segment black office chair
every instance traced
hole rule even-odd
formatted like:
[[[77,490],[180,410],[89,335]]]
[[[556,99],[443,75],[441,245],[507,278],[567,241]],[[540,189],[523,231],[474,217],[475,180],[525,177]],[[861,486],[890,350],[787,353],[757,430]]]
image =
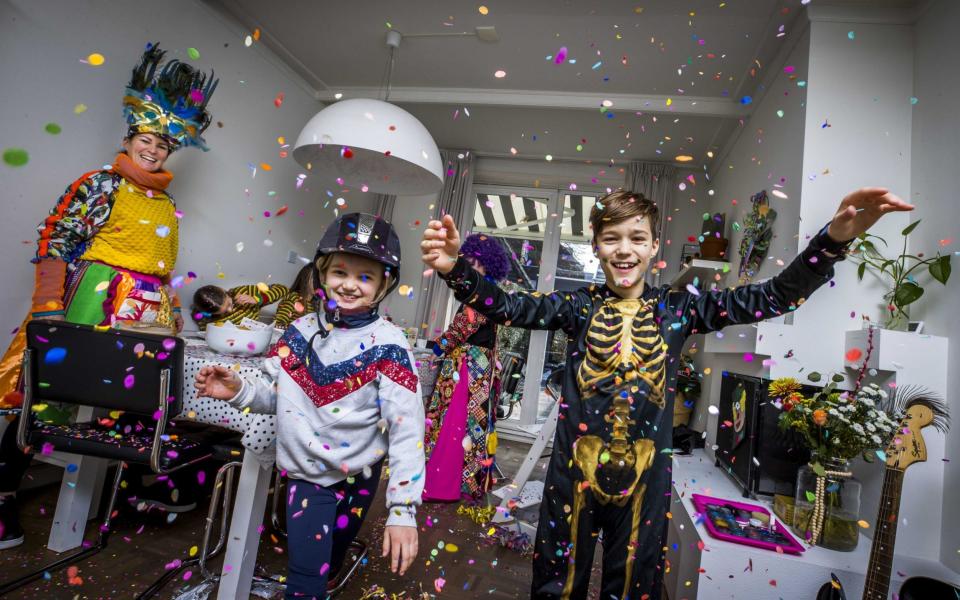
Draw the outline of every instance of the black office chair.
[[[180,413],[183,381],[183,341],[177,338],[128,330],[102,329],[58,321],[36,320],[27,325],[27,345],[23,360],[24,398],[17,440],[21,449],[40,448],[119,461],[102,523],[95,543],[26,575],[0,585],[0,596],[20,587],[48,572],[90,557],[108,545],[112,515],[124,469],[129,464],[148,465],[155,473],[166,474],[211,457],[213,445],[235,436],[234,432],[194,423],[173,423],[170,419]],[[33,414],[36,406],[48,403],[87,406],[108,411],[120,411],[135,418],[136,426],[121,429],[113,426],[115,420],[102,415],[87,422],[59,425],[41,422]]]

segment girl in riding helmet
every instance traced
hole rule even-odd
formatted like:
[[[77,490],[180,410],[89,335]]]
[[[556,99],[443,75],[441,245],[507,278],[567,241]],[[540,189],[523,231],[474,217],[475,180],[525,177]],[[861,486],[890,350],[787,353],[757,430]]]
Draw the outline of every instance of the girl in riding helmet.
[[[288,475],[287,512],[289,562],[286,598],[326,597],[328,580],[334,580],[377,490],[384,458],[389,457],[389,481],[386,494],[388,511],[382,556],[390,555],[392,571],[404,574],[417,553],[416,507],[420,504],[424,470],[424,414],[414,359],[402,330],[379,317],[378,304],[397,286],[400,263],[400,241],[392,225],[370,214],[354,213],[341,216],[327,229],[316,251],[314,279],[320,283],[318,310],[295,320],[265,358],[262,378],[246,379],[221,366],[204,367],[197,375],[195,384],[201,395],[226,400],[239,409],[277,414],[277,464]]]

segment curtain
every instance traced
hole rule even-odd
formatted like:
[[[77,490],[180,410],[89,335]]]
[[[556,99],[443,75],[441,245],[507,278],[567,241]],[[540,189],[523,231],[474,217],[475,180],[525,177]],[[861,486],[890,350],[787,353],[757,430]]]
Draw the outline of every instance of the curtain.
[[[626,176],[626,189],[642,194],[657,205],[660,217],[659,231],[655,233],[660,241],[660,257],[666,252],[667,228],[667,220],[670,214],[673,185],[678,171],[674,166],[665,164],[634,161],[630,163]],[[655,285],[659,285],[661,275],[659,270],[654,279]]]
[[[473,207],[472,186],[476,160],[472,152],[460,150],[440,150],[445,170],[444,182],[437,201],[433,218],[438,219],[447,214],[451,215],[462,237],[472,228]],[[417,323],[420,328],[419,337],[431,339],[437,336],[444,325],[445,314],[450,295],[449,288],[439,277],[432,275],[424,279],[417,312]]]

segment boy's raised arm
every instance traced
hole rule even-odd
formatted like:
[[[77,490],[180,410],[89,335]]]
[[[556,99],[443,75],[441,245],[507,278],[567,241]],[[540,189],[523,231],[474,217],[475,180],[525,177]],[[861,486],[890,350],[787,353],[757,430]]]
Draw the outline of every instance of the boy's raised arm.
[[[884,188],[863,188],[848,195],[844,198],[831,222],[818,233],[801,253],[781,272],[767,281],[714,292],[702,292],[698,295],[687,292],[680,292],[678,305],[680,316],[686,319],[685,330],[688,334],[712,332],[733,324],[746,324],[777,316],[793,310],[833,276],[833,265],[844,258],[845,251],[850,242],[869,228],[884,214],[895,211],[908,211],[914,208]]]
[[[572,330],[578,319],[585,318],[589,311],[590,297],[582,292],[553,292],[545,294],[524,291],[507,293],[478,273],[463,257],[459,256],[460,237],[452,218],[446,214],[441,221],[431,221],[425,230],[421,246],[423,261],[443,279],[454,292],[456,299],[468,305],[496,323],[525,329]]]

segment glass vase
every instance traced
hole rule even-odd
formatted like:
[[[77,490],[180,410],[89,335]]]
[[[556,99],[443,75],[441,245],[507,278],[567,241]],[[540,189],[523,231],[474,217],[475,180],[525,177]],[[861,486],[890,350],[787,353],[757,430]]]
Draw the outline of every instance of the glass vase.
[[[858,541],[862,485],[855,477],[835,474],[850,472],[849,460],[841,459],[821,459],[820,463],[828,474],[824,477],[823,496],[823,523],[818,541],[813,539],[815,526],[814,517],[815,513],[818,475],[809,464],[802,466],[798,474],[793,525],[794,532],[803,539],[824,548],[839,551],[851,551],[856,548]]]

